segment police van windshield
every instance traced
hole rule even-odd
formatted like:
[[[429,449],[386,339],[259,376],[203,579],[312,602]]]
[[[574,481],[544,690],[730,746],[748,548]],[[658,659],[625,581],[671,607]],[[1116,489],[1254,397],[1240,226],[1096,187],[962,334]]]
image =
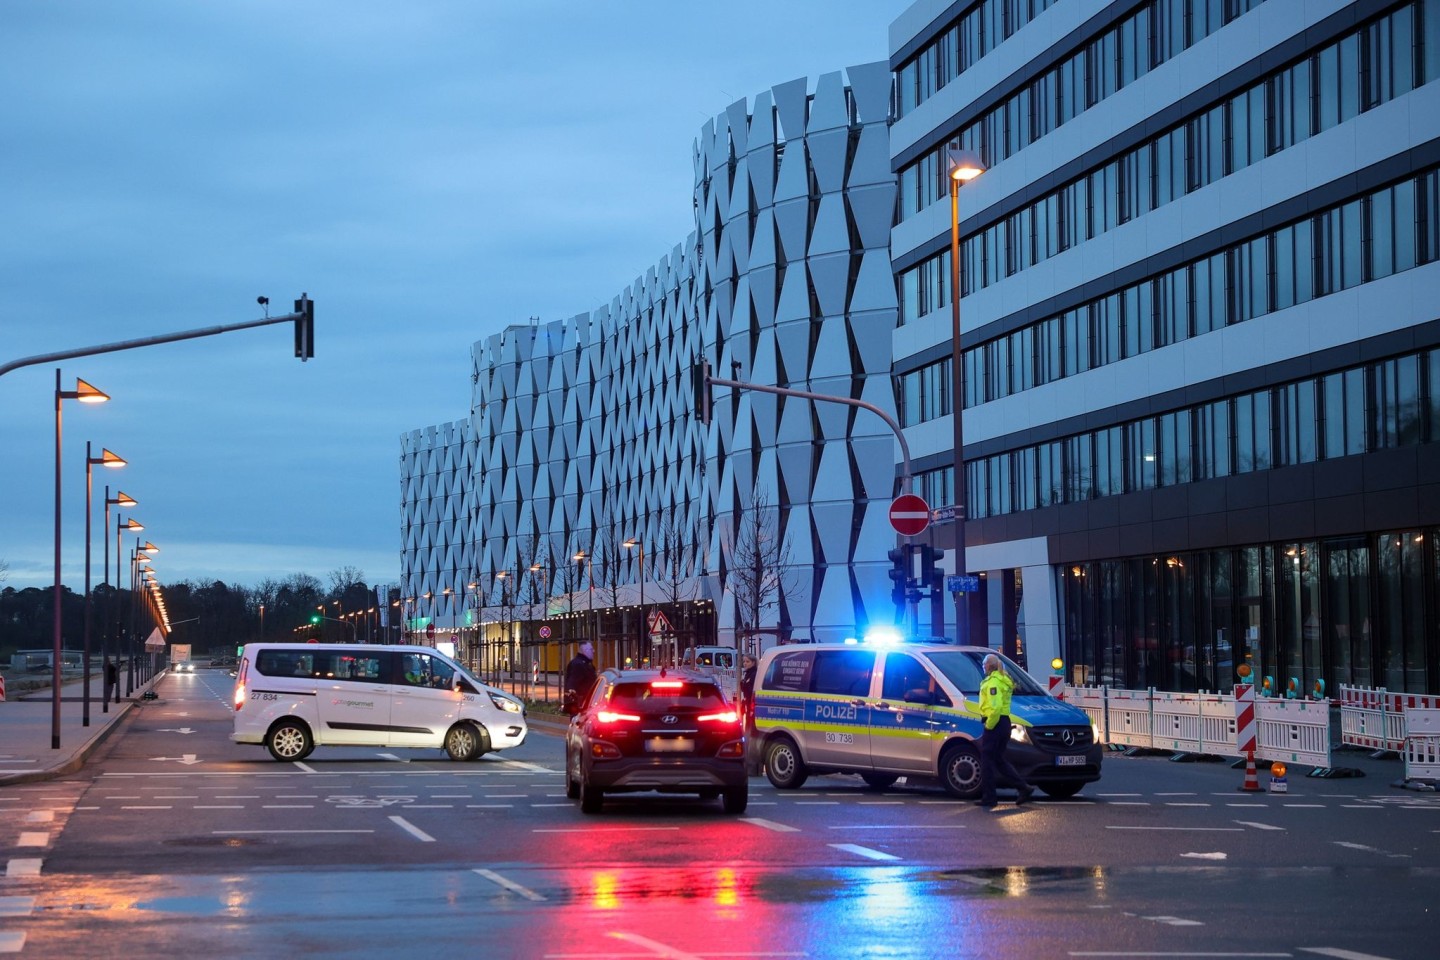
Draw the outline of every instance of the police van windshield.
[[[986,652],[956,651],[931,651],[925,656],[966,696],[977,696],[984,676],[983,663]],[[1001,655],[1005,670],[1014,683],[1014,696],[1048,696],[1048,692],[1040,687],[1022,668]]]

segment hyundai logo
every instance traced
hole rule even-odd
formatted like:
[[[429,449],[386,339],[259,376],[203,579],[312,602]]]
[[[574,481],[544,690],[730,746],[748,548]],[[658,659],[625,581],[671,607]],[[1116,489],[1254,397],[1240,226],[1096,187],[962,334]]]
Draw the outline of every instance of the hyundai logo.
[[[668,725],[672,725],[678,722],[678,717],[674,715],[666,715],[661,718],[662,722]]]
[[[1073,746],[1076,740],[1075,733],[1069,729],[1062,731],[1061,736],[1062,742],[1067,746]]]

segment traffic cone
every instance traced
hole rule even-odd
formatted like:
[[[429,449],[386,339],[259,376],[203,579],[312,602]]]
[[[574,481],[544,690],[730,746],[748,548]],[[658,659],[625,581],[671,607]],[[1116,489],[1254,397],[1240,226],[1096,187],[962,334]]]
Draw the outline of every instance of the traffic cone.
[[[1245,778],[1242,786],[1237,789],[1243,792],[1263,792],[1258,780],[1256,766],[1253,751],[1247,751],[1246,758],[1246,767]]]

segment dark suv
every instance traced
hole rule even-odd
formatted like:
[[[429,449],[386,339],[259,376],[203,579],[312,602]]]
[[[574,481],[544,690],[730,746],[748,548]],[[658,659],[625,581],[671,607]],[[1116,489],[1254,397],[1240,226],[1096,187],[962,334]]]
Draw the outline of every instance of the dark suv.
[[[703,798],[721,797],[726,814],[744,813],[748,803],[748,779],[745,764],[745,741],[739,711],[712,677],[685,672],[610,669],[602,673],[587,704],[573,718],[566,737],[566,796],[579,799],[582,812],[599,813],[606,793],[649,791],[698,794]]]

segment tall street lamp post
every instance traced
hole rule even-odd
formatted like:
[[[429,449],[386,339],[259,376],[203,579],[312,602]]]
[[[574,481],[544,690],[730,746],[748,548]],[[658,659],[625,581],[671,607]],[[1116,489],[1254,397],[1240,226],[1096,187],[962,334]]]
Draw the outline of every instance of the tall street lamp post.
[[[121,537],[123,532],[144,530],[144,526],[132,517],[121,521],[117,513],[115,567],[117,596],[122,583],[122,544]],[[124,633],[122,626],[123,613],[117,606],[115,619],[116,635],[116,656],[120,656],[122,651],[121,634]],[[133,652],[126,654],[127,684],[127,697],[133,689]],[[133,596],[127,597],[127,602],[133,607]],[[117,682],[116,698],[118,703],[119,691]],[[131,590],[135,586],[132,572]]]
[[[84,403],[106,402],[110,397],[78,377],[75,391],[66,391],[61,388],[61,371],[57,368],[54,394],[55,426],[54,566],[53,618],[52,709],[52,749],[60,749],[60,712],[62,680],[62,645],[61,520],[61,500],[62,400],[71,399]]]
[[[93,465],[100,465],[110,468],[118,468],[126,465],[126,461],[111,451],[103,448],[100,457],[93,457],[91,442],[86,442],[86,502],[85,545],[85,605],[83,635],[83,645],[82,726],[90,726],[90,686],[91,664],[90,659],[91,643],[90,639],[92,612],[91,579],[91,563],[93,496]],[[103,536],[108,547],[108,528]]]
[[[645,631],[645,605],[644,596],[645,574],[645,555],[643,544],[635,536],[624,541],[622,545],[626,549],[638,549],[639,574],[640,638],[637,642],[636,659],[638,665],[644,649]]]
[[[947,151],[951,204],[951,285],[952,341],[952,416],[954,427],[954,501],[956,508],[956,575],[967,575],[966,550],[967,491],[963,443],[964,375],[960,311],[961,289],[961,262],[959,192],[961,183],[972,180],[984,172],[985,166],[977,154],[960,148],[958,143],[951,143]],[[969,592],[961,592],[956,599],[957,641],[962,644],[969,643]]]
[[[117,529],[117,544],[116,557],[117,563],[115,593],[109,594],[106,606],[106,627],[101,634],[101,658],[106,674],[106,679],[102,685],[105,695],[102,699],[102,713],[108,712],[110,690],[108,684],[109,657],[108,642],[110,627],[114,625],[115,599],[119,589],[119,562],[120,558],[119,533]],[[105,584],[109,588],[109,551],[110,505],[132,507],[137,505],[138,501],[121,491],[112,499],[107,485],[104,492],[105,519],[102,529],[102,538],[104,542],[104,570]],[[118,682],[116,693],[118,697]]]

